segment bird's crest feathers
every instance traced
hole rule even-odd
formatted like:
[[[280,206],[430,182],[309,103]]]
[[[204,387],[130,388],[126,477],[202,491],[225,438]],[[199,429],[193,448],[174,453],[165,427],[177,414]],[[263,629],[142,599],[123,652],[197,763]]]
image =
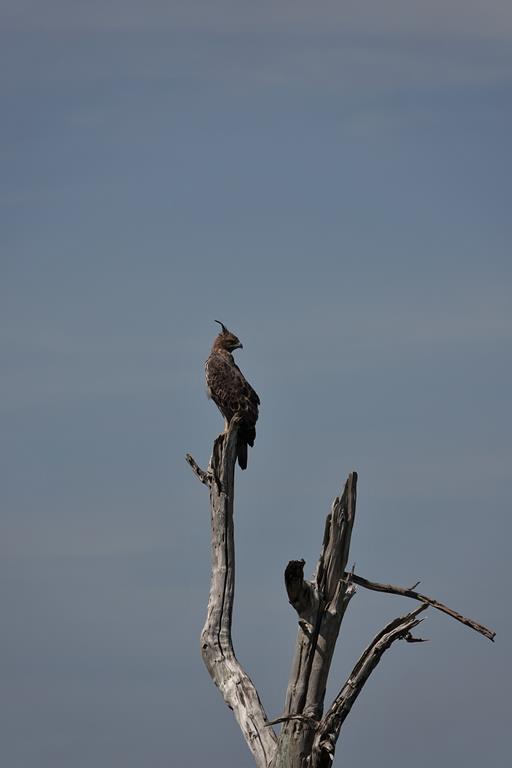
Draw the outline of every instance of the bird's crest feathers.
[[[212,351],[226,350],[230,353],[236,349],[243,348],[242,344],[236,335],[227,329],[225,325],[221,321],[215,320],[221,327],[222,329],[215,339],[213,344]]]

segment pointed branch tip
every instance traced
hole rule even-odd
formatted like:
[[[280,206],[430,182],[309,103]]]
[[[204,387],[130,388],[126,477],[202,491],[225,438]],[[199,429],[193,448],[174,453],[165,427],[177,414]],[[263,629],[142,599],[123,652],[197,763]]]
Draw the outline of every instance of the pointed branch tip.
[[[430,640],[427,638],[423,638],[415,637],[409,632],[408,632],[405,637],[406,642],[411,643],[418,643],[427,642]]]
[[[209,485],[210,478],[209,473],[201,469],[191,454],[187,453],[185,457],[187,462],[198,479],[205,485]]]

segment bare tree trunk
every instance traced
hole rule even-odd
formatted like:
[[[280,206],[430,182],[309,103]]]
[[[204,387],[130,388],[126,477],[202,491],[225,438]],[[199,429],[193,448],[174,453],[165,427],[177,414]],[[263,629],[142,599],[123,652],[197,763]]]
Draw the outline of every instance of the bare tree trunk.
[[[294,659],[285,702],[284,717],[302,715],[301,719],[291,719],[285,722],[279,740],[275,759],[272,765],[276,768],[302,768],[311,753],[317,725],[322,715],[327,681],[333,654],[344,612],[355,590],[350,579],[345,572],[355,514],[357,475],[353,472],[347,480],[343,494],[335,499],[330,513],[327,517],[322,548],[315,575],[310,583],[303,580],[303,561],[290,561],[285,572],[285,582],[290,602],[299,615],[299,626]],[[297,592],[301,595],[309,594],[309,601],[296,600]]]
[[[212,572],[206,622],[201,635],[201,652],[210,676],[235,716],[258,768],[330,768],[341,728],[355,700],[385,651],[398,639],[422,642],[410,633],[422,620],[416,617],[429,606],[434,607],[493,640],[494,632],[442,604],[415,591],[417,584],[409,589],[371,582],[346,570],[356,507],[357,473],[350,473],[342,494],[335,499],[327,516],[321,553],[312,581],[304,579],[304,560],[290,560],[285,571],[285,584],[289,600],[298,615],[298,632],[283,714],[269,723],[255,686],[235,656],[231,635],[235,579],[235,558],[233,516],[236,449],[239,420],[235,415],[227,431],[216,439],[208,469],[203,471],[188,453],[187,460],[197,477],[209,488],[212,538]],[[419,601],[419,605],[408,614],[390,622],[371,641],[324,715],[324,699],[332,658],[347,605],[355,593],[356,584],[368,589],[402,595]],[[277,737],[272,726],[282,724],[281,734]]]
[[[268,720],[254,685],[236,658],[232,644],[231,629],[235,579],[235,557],[233,524],[234,476],[237,448],[238,421],[234,418],[228,431],[216,439],[207,473],[203,473],[189,458],[201,480],[209,485],[212,534],[212,574],[206,621],[201,636],[201,653],[209,673],[229,708],[233,711],[258,768],[267,768],[275,750],[276,737],[272,728],[268,726]]]

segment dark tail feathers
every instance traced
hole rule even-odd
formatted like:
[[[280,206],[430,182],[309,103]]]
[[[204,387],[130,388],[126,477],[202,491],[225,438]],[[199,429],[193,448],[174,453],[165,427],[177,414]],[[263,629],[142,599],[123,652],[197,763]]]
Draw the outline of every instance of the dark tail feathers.
[[[238,442],[237,449],[237,453],[238,463],[241,469],[245,470],[247,466],[248,452],[248,447],[246,442],[243,440]]]

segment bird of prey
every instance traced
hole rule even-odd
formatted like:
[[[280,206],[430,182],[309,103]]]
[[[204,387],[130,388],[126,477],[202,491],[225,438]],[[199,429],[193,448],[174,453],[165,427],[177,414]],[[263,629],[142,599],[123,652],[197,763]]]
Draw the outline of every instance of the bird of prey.
[[[244,348],[236,335],[231,332],[220,321],[216,321],[221,327],[221,331],[215,339],[209,356],[205,364],[206,383],[208,395],[216,404],[225,419],[225,430],[236,413],[241,419],[238,435],[237,455],[239,466],[243,471],[247,466],[247,446],[253,446],[256,434],[255,425],[258,418],[258,408],[260,401],[258,396],[235,363],[232,353],[235,349]]]

